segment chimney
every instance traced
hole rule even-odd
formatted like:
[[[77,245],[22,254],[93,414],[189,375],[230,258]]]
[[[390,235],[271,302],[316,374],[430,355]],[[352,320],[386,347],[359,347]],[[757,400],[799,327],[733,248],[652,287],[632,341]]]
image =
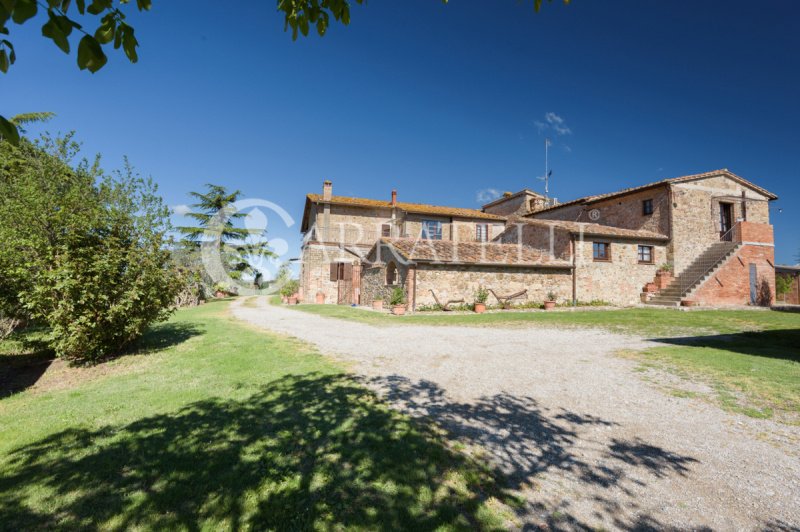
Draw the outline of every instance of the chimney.
[[[393,189],[391,195],[391,204],[392,206],[396,206],[397,204],[397,190],[395,189]]]
[[[332,182],[329,180],[325,180],[323,183],[323,201],[330,201],[332,196]]]

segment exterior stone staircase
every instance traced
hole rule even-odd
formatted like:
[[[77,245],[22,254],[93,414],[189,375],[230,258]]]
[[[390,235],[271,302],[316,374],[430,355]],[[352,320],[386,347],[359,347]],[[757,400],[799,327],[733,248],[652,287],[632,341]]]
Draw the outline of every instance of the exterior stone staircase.
[[[650,299],[646,304],[662,306],[680,306],[681,301],[688,298],[693,291],[714,275],[717,270],[736,254],[741,244],[728,241],[721,241],[711,245],[699,256],[666,287]]]

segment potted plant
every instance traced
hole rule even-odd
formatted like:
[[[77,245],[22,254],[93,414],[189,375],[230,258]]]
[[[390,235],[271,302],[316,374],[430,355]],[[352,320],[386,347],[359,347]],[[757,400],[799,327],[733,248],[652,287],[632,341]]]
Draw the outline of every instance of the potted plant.
[[[383,299],[381,298],[377,298],[373,300],[372,304],[372,308],[375,310],[383,310]]]
[[[299,289],[299,285],[298,281],[294,280],[289,280],[281,287],[280,292],[283,302],[294,305],[298,303],[297,293]]]
[[[547,311],[554,309],[556,305],[556,295],[553,291],[549,291],[547,294],[547,298],[544,303],[544,310],[549,310]]]
[[[229,289],[227,283],[219,282],[214,285],[214,291],[215,297],[219,298],[223,298],[229,296]]]
[[[406,295],[405,290],[400,286],[396,286],[391,294],[390,303],[392,307],[392,314],[397,315],[404,315],[406,311]]]
[[[322,292],[317,292],[315,297],[317,298],[315,300],[316,304],[324,304],[325,302],[325,294]]]
[[[481,313],[485,312],[486,308],[486,302],[488,298],[489,293],[487,289],[482,286],[481,285],[475,293],[474,298],[474,311],[477,313]]]
[[[673,265],[670,263],[663,263],[659,268],[656,273],[656,284],[659,290],[663,290],[669,285],[673,278]]]

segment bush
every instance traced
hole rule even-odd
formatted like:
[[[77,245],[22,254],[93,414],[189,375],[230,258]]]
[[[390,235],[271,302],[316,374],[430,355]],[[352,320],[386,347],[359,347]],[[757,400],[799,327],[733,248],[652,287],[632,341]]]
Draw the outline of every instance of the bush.
[[[168,247],[169,211],[157,195],[155,185],[134,175],[127,161],[122,171],[110,176],[103,174],[96,160],[93,165],[84,161],[73,167],[70,163],[80,148],[69,137],[62,139],[44,138],[38,145],[25,140],[17,148],[0,141],[0,246],[11,261],[0,261],[0,278],[10,279],[11,291],[3,290],[2,295],[12,301],[0,302],[4,308],[18,303],[30,317],[49,328],[48,342],[58,356],[72,360],[95,361],[117,353],[141,336],[151,324],[167,318],[183,285],[183,280],[170,258]]]
[[[402,286],[398,286],[393,289],[390,299],[390,304],[394,306],[406,304],[406,293]]]
[[[777,295],[782,295],[787,294],[791,290],[793,282],[793,277],[789,275],[777,274],[775,277],[776,287],[776,291]]]

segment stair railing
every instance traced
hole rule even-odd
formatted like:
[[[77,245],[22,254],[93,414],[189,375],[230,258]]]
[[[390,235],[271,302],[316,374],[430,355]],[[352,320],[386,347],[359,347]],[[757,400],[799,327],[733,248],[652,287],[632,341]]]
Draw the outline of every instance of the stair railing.
[[[711,255],[704,253],[695,261],[690,265],[690,269],[700,271],[701,273],[688,277],[684,274],[679,275],[680,285],[680,295],[681,297],[710,271],[730,252],[730,248],[724,247],[719,253]],[[739,224],[737,223],[731,227],[728,231],[721,235],[719,241],[722,242],[733,242]]]

